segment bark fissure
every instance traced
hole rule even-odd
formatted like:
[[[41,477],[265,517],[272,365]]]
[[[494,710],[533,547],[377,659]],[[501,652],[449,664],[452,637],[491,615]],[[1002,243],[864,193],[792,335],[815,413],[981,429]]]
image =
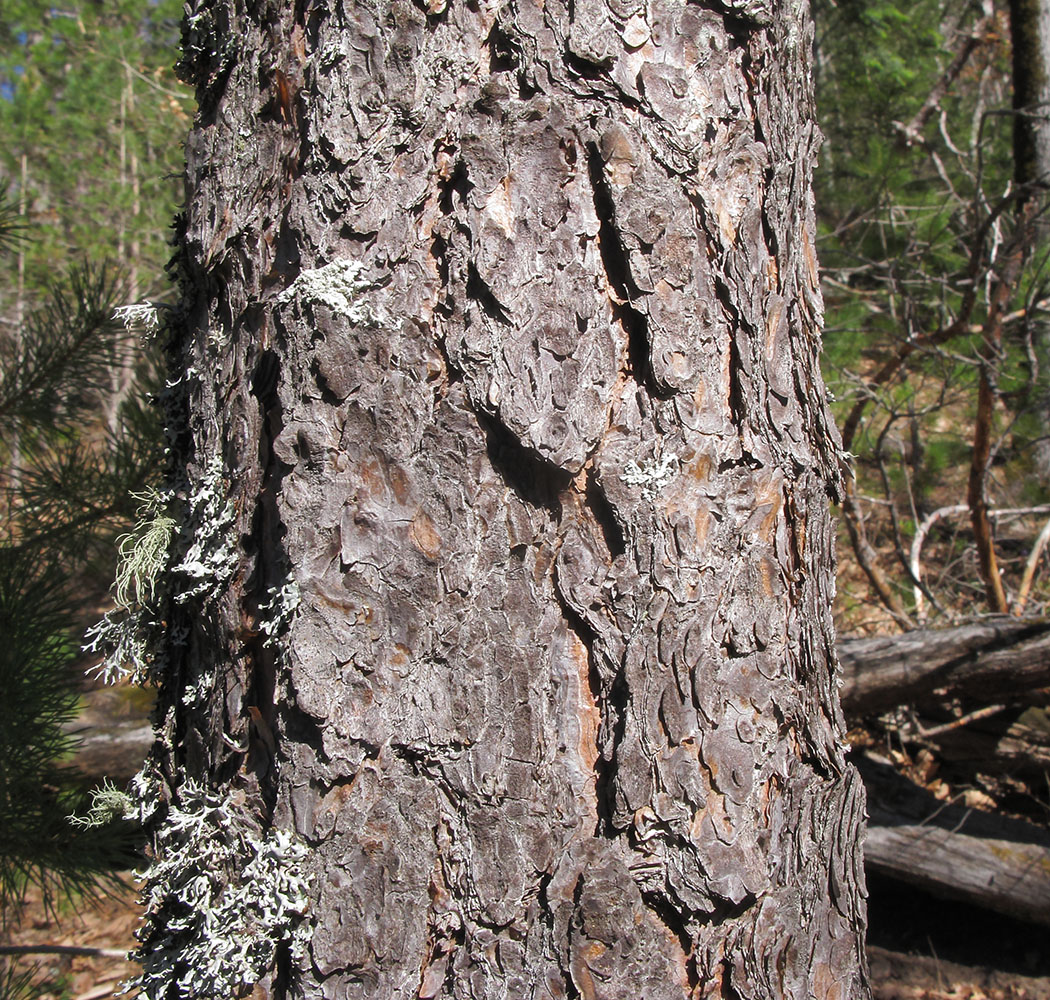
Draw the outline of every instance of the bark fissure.
[[[493,467],[509,488],[527,503],[543,508],[556,523],[560,519],[562,511],[562,495],[571,483],[571,474],[523,444],[517,436],[496,418],[478,410],[475,417],[486,438],[488,454]]]
[[[633,304],[644,297],[632,278],[630,262],[616,224],[614,199],[604,174],[604,157],[597,143],[591,142],[586,145],[586,158],[595,211],[599,220],[598,245],[603,266],[609,285],[620,301],[612,303],[613,316],[626,333],[628,371],[637,383],[658,398],[669,398],[671,394],[662,390],[655,384],[651,368],[647,316]]]

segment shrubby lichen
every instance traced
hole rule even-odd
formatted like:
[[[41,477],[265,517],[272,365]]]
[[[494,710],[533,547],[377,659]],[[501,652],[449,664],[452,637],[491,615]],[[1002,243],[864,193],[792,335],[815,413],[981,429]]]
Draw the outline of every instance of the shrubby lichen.
[[[103,655],[102,660],[88,672],[110,686],[128,680],[138,684],[147,684],[155,678],[154,657],[151,640],[153,629],[160,623],[145,609],[129,610],[125,608],[118,608],[103,615],[101,620],[87,629],[82,650],[86,653]]]
[[[210,464],[199,487],[190,499],[180,532],[178,520],[167,512],[175,501],[171,492],[150,491],[136,496],[143,501],[138,524],[119,541],[120,561],[116,572],[115,595],[117,606],[86,632],[84,651],[104,655],[94,672],[108,684],[130,679],[136,683],[157,682],[167,661],[166,650],[184,640],[185,636],[164,631],[162,605],[168,598],[180,604],[192,600],[207,601],[222,592],[237,567],[234,506],[226,498],[219,459]],[[175,556],[176,541],[181,539],[186,551],[165,573]],[[190,692],[191,702],[200,692]]]
[[[144,895],[146,918],[141,932],[143,972],[130,986],[139,986],[148,999],[231,997],[243,994],[273,966],[279,946],[286,945],[294,961],[304,954],[310,930],[307,914],[311,880],[305,869],[307,849],[292,832],[275,828],[262,833],[236,793],[215,794],[188,780],[179,791],[177,804],[172,804],[155,840],[156,856],[149,872]]]
[[[137,328],[141,330],[143,338],[148,342],[156,336],[161,327],[160,310],[157,304],[145,302],[119,307],[114,311],[113,319],[123,325],[129,332]]]
[[[136,814],[135,806],[130,796],[117,788],[108,779],[104,779],[101,785],[91,792],[91,806],[84,817],[70,816],[68,821],[73,825],[88,828],[103,827],[119,819],[132,819]]]
[[[158,579],[166,563],[171,541],[177,521],[165,513],[171,497],[152,489],[139,493],[132,493],[133,498],[142,501],[137,513],[139,520],[132,530],[118,539],[118,551],[119,559],[115,577],[114,595],[118,606],[127,609],[152,602],[155,596]]]

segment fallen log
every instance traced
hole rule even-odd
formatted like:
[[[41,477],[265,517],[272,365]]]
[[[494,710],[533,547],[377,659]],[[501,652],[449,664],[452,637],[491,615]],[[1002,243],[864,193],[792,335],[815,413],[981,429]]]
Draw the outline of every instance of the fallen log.
[[[947,733],[937,738],[937,755],[941,760],[962,770],[989,775],[1006,775],[1025,779],[1039,786],[1044,784],[1043,774],[1050,774],[1050,717],[1044,708],[1029,708],[1017,719],[1010,717],[985,720],[966,728]]]
[[[1024,698],[1036,690],[1050,686],[1050,621],[993,616],[972,623],[945,629],[924,629],[895,635],[866,638],[841,639],[838,644],[843,680],[841,695],[844,710],[848,715],[875,714],[902,704],[931,704],[954,696],[993,705]]]
[[[857,762],[868,792],[870,819],[864,859],[868,871],[906,882],[943,898],[960,900],[1024,920],[1050,926],[1050,832],[1028,823],[939,801],[923,789],[899,775],[891,765],[861,754]]]

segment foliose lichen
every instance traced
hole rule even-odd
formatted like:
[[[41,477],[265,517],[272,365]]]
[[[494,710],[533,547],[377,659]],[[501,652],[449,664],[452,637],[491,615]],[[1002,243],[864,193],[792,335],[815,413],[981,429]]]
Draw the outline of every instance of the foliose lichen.
[[[372,325],[378,321],[368,303],[361,299],[361,293],[372,287],[371,282],[361,277],[364,267],[360,262],[351,260],[339,260],[319,268],[303,270],[287,288],[277,296],[277,303],[285,305],[298,297],[303,300],[319,303],[361,325]]]
[[[641,488],[640,492],[652,502],[676,475],[679,463],[677,457],[670,455],[664,455],[658,460],[654,456],[643,464],[632,461],[627,464],[620,477],[624,484]]]
[[[270,588],[268,595],[269,600],[260,607],[260,630],[265,636],[264,645],[272,648],[279,647],[279,636],[288,630],[296,614],[301,598],[298,584],[290,578],[282,586]]]
[[[286,946],[293,961],[303,956],[311,932],[307,913],[311,880],[306,871],[307,848],[292,832],[281,829],[260,830],[236,792],[215,793],[190,780],[184,782],[155,839],[155,855],[144,890],[145,924],[139,932],[143,973],[126,988],[139,987],[149,1000],[239,996],[261,979],[274,964],[279,947]]]
[[[233,505],[226,496],[223,480],[221,459],[216,458],[209,464],[200,486],[190,497],[186,521],[186,530],[191,532],[192,541],[182,560],[173,567],[172,573],[178,585],[173,595],[176,602],[183,603],[196,598],[208,598],[220,593],[236,570],[237,564],[236,538],[234,531],[235,513]]]

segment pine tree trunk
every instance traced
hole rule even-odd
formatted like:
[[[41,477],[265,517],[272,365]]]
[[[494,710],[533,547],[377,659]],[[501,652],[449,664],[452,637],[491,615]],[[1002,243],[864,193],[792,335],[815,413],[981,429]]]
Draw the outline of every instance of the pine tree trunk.
[[[1040,217],[1040,200],[1036,195],[1050,184],[1050,0],[1010,0],[1010,16],[1014,95],[1014,177],[1019,188],[1029,190],[1019,206],[1022,224],[1032,228],[1031,241],[1045,241],[1048,234],[1045,218]],[[1045,485],[1050,483],[1050,326],[1039,316],[1030,321],[1032,348],[1040,369],[1033,394],[1034,415],[1039,432],[1033,454],[1034,469]]]
[[[176,450],[188,481],[189,511],[181,580],[199,578],[172,606],[165,722],[155,758],[171,806],[158,843],[177,841],[199,781],[228,823],[295,831],[313,875],[306,952],[281,943],[269,970],[239,973],[256,995],[382,998],[857,998],[869,995],[864,964],[863,788],[844,756],[830,608],[834,569],[828,498],[837,490],[838,448],[817,366],[821,317],[809,176],[817,145],[808,74],[811,28],[804,5],[567,0],[297,3],[213,1],[188,17],[183,72],[197,84],[201,111],[188,147],[191,201],[180,239],[185,322],[172,350],[185,396]],[[156,904],[144,940],[157,994],[203,954],[170,900]],[[239,945],[232,928],[216,927],[206,977]]]

